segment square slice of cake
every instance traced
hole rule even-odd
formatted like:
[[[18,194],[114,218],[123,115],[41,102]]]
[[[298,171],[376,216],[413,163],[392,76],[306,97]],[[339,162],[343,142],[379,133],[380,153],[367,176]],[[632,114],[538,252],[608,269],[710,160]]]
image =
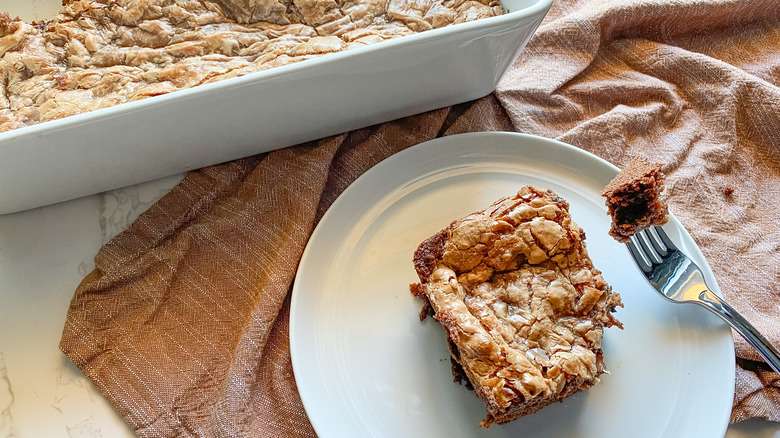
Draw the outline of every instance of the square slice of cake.
[[[603,189],[602,194],[606,199],[606,203],[612,222],[609,234],[620,242],[627,242],[636,232],[654,225],[661,225],[669,221],[668,208],[663,196],[665,175],[661,172],[662,164],[652,163],[640,157],[636,157]]]
[[[469,387],[487,406],[487,416],[480,425],[503,424],[592,386],[599,381],[598,376],[605,372],[601,344],[604,327],[621,326],[613,314],[617,306],[622,306],[619,294],[611,290],[591,261],[585,246],[585,234],[571,219],[568,203],[552,191],[526,186],[513,196],[500,199],[484,210],[457,220],[420,244],[412,260],[421,283],[411,284],[411,292],[423,301],[422,319],[431,314],[441,325],[447,334],[454,377]]]

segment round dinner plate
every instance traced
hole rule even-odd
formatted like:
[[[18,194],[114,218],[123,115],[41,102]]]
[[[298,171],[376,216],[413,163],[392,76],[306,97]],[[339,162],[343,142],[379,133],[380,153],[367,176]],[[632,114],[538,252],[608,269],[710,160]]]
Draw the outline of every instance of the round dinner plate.
[[[653,291],[633,263],[626,248],[607,235],[610,222],[600,192],[619,170],[613,165],[585,151],[557,141],[517,133],[473,133],[434,139],[393,155],[363,174],[334,202],[313,233],[302,258],[293,289],[290,323],[292,364],[300,396],[313,426],[320,437],[625,437],[722,437],[727,429],[734,391],[734,348],[730,328],[698,306],[667,303]],[[410,294],[409,284],[418,281],[411,259],[418,244],[458,218],[483,209],[500,197],[512,195],[524,184],[552,189],[569,202],[572,217],[586,233],[586,243],[593,262],[626,305],[615,314],[626,328],[606,328],[603,342],[604,358],[609,372],[596,387],[505,425],[481,429],[478,424],[485,416],[485,406],[473,393],[453,381],[444,330],[431,318],[418,320],[422,302]],[[675,217],[664,227],[674,241],[704,269],[708,284],[718,293],[713,275],[697,246]]]

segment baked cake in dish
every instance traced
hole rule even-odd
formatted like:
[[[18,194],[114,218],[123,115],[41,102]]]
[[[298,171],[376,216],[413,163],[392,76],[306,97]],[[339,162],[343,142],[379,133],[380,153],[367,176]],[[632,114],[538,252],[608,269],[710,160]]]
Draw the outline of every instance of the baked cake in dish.
[[[662,164],[649,162],[641,157],[636,157],[603,189],[602,194],[606,199],[606,203],[612,222],[609,234],[620,242],[627,242],[636,232],[654,225],[662,225],[669,220],[668,209],[663,194],[665,175],[661,172]]]
[[[427,30],[503,14],[504,10],[497,0],[294,0],[63,0],[63,9],[53,20],[30,24],[14,17],[13,10],[0,14],[0,69],[4,84],[0,89],[0,132],[197,86]]]
[[[622,326],[612,313],[622,304],[619,294],[612,291],[590,259],[585,244],[585,234],[571,219],[568,202],[549,190],[526,186],[513,196],[500,199],[484,210],[457,220],[419,245],[412,260],[421,283],[411,285],[411,292],[423,301],[421,320],[430,315],[441,324],[447,334],[454,377],[469,388],[487,405],[487,415],[480,426],[506,423],[594,385],[606,370],[602,357],[602,336],[604,327]]]

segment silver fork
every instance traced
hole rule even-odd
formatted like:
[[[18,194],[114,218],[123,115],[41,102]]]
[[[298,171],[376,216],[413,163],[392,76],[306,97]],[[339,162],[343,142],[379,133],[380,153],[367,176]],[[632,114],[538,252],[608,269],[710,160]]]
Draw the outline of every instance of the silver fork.
[[[674,303],[689,302],[697,304],[711,311],[730,325],[750,343],[776,372],[780,373],[780,354],[765,338],[760,332],[725,301],[712,292],[706,284],[701,270],[690,258],[677,248],[661,227],[655,226],[636,233],[627,244],[634,260],[653,288],[664,298]]]

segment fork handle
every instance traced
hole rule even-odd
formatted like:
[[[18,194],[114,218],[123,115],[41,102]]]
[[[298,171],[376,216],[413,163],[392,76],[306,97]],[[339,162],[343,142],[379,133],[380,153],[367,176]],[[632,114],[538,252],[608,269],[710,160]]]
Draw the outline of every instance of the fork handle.
[[[725,301],[707,289],[704,289],[699,295],[699,303],[720,317],[731,326],[747,340],[752,345],[771,367],[775,372],[780,373],[780,354],[759,331],[731,306]]]

